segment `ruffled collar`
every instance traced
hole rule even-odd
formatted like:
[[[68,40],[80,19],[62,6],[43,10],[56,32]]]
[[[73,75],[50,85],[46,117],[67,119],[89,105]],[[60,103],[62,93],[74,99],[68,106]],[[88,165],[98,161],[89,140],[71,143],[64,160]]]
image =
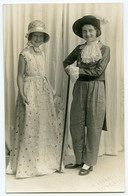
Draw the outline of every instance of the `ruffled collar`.
[[[43,51],[42,45],[43,45],[42,43],[39,47],[35,47],[31,42],[30,40],[27,44],[28,48],[31,47],[33,47],[34,52],[37,53],[42,53]]]
[[[97,40],[89,43],[87,43],[83,46],[81,54],[82,62],[85,63],[96,62],[102,58],[101,50],[100,50],[102,43],[99,41]]]

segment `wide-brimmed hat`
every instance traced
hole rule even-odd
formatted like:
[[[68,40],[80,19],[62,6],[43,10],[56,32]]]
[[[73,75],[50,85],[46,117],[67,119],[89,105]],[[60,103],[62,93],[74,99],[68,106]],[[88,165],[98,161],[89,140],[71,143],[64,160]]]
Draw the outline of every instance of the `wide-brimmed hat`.
[[[28,26],[28,31],[27,35],[29,38],[30,33],[36,32],[40,32],[44,33],[44,42],[48,42],[50,38],[49,34],[47,33],[45,29],[45,25],[42,21],[38,20],[33,20],[35,21],[30,22]]]
[[[73,26],[72,29],[73,27],[73,32],[78,36],[82,38],[83,38],[82,35],[82,27],[87,24],[91,25],[95,27],[99,30],[99,37],[101,35],[100,22],[101,21],[94,16],[90,15],[87,15],[83,17],[74,22]]]

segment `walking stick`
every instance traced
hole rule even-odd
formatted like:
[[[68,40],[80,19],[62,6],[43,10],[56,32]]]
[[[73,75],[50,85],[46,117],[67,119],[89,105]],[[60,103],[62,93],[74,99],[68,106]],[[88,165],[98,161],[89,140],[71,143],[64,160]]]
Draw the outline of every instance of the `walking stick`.
[[[61,154],[60,161],[59,170],[56,171],[59,173],[63,173],[61,172],[62,166],[63,155],[64,149],[65,136],[66,130],[67,117],[68,105],[69,96],[70,82],[70,76],[68,76],[67,91],[66,101],[65,114],[64,124],[63,137],[62,143]]]

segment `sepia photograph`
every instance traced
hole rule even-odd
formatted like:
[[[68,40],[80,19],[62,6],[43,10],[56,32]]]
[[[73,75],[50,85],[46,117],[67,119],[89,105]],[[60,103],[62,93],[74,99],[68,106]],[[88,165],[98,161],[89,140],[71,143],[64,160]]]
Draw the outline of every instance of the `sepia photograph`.
[[[85,2],[73,3],[66,2],[56,3],[35,3],[7,3],[2,5],[3,23],[3,49],[4,71],[4,112],[5,120],[4,124],[5,144],[5,188],[6,194],[57,194],[68,194],[115,193],[126,193],[125,136],[124,107],[124,11],[122,2],[97,2],[89,3]]]

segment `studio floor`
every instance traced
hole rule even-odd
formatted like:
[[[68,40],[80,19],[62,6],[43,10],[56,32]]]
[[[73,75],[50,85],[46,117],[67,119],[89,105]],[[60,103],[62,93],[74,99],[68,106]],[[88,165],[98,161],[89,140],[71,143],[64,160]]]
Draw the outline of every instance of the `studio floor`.
[[[56,173],[49,175],[24,179],[15,179],[15,175],[6,175],[6,193],[88,193],[92,192],[90,193],[96,192],[94,193],[109,192],[124,192],[125,190],[125,176],[124,157],[124,153],[120,152],[117,156],[108,156],[104,155],[99,157],[98,160],[97,165],[95,166],[93,171],[86,176],[79,176],[78,174],[79,170],[77,169],[63,169],[63,173]]]

